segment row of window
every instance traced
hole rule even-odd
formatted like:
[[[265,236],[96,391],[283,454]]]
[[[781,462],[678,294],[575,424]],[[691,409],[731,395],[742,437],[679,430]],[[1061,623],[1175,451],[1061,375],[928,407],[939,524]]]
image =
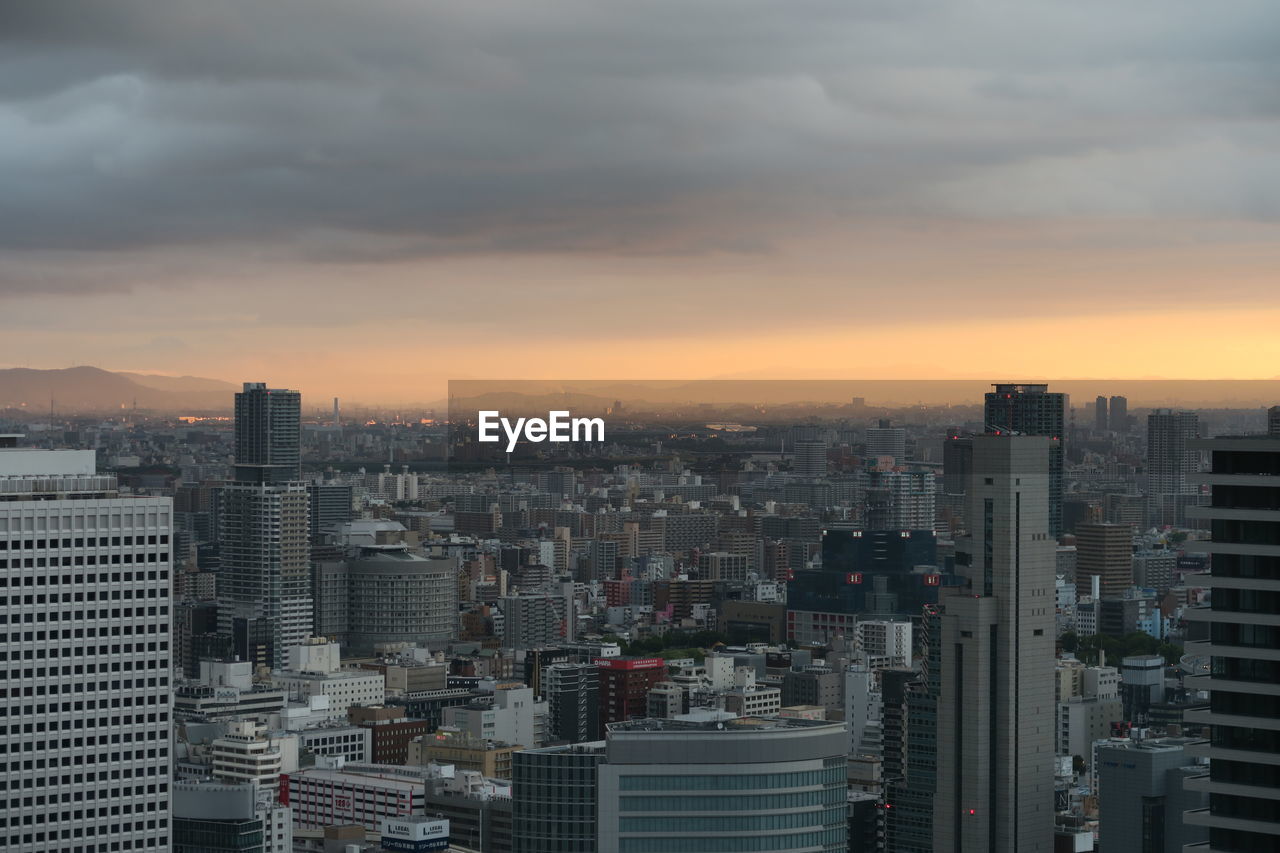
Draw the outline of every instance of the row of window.
[[[6,740],[0,747],[0,753],[39,752],[47,752],[62,748],[71,748],[73,739],[67,738],[60,742],[56,739],[34,739],[30,741],[20,741]],[[97,754],[91,749],[80,754],[77,759],[79,763],[88,764],[103,762],[136,761],[156,757],[157,749],[147,750],[132,750]],[[169,731],[156,729],[148,732],[132,732],[126,742],[133,743],[143,740],[157,740],[168,737]],[[119,743],[119,733],[111,736],[114,743]],[[97,744],[98,748],[106,747],[105,735],[102,743]],[[161,754],[167,754],[167,749],[161,750]]]
[[[62,792],[61,797],[55,794],[49,795],[36,795],[10,799],[8,804],[11,809],[53,806],[59,802],[70,803],[73,799],[73,791]],[[154,811],[164,806],[165,800],[156,802],[142,803],[121,802],[110,807],[109,813],[113,815],[126,814],[143,811]],[[128,797],[145,797],[147,793],[140,784],[136,789],[132,786],[125,786],[102,792],[104,799],[120,799]],[[95,799],[96,791],[91,790],[84,792],[77,791],[74,798],[76,802]],[[99,815],[109,814],[105,806],[96,810]],[[150,795],[156,795],[156,785],[151,785]],[[83,816],[80,812],[75,812],[76,819]],[[96,811],[90,808],[87,813],[91,815]]]
[[[60,694],[79,693],[109,690],[109,682],[103,681],[95,683],[82,682],[45,685],[31,685],[19,688],[0,688],[0,699],[7,698],[51,696]],[[164,697],[152,696],[138,699],[139,703],[152,704],[168,704],[169,698],[166,694]],[[145,662],[147,668],[169,670],[169,659],[153,660]],[[111,664],[112,672],[121,672],[119,663]],[[129,704],[126,696],[120,704]],[[140,661],[139,669],[143,668]]]
[[[0,716],[12,713],[15,717],[24,714],[29,716],[73,712],[80,712],[86,709],[93,710],[98,708],[116,710],[134,704],[133,695],[115,698],[99,700],[92,699],[80,701],[45,704],[17,705],[0,705]],[[146,679],[146,687],[166,687],[169,678],[162,676]],[[122,684],[125,689],[135,686],[131,680],[110,682],[110,689],[120,689]],[[140,701],[136,704],[161,704],[159,695],[154,699],[145,703]],[[168,720],[167,710],[160,713],[159,721]],[[145,685],[142,678],[136,680],[136,687],[140,689]]]
[[[103,573],[99,574],[94,572],[56,575],[52,574],[38,574],[12,577],[6,576],[0,577],[0,587],[11,586],[56,586],[60,584],[79,584],[133,582],[167,580],[169,576],[167,568],[144,571],[140,570],[136,572],[131,571]]]
[[[843,803],[846,795],[844,791],[834,786],[822,789],[802,792],[762,795],[706,796],[689,797],[681,796],[625,796],[620,799],[620,812],[720,811],[746,811],[802,808]]]
[[[34,760],[30,759],[20,763],[15,761],[11,764],[0,764],[0,772],[4,772],[7,767],[10,772],[17,772],[20,768],[24,773],[21,779],[13,781],[13,789],[24,788],[57,787],[59,784],[68,785],[72,776],[65,774],[60,777],[56,775],[39,776],[30,774],[32,770],[45,767],[46,763],[44,759]],[[169,767],[154,764],[146,766],[123,770],[117,768],[95,772],[73,774],[77,784],[84,780],[90,783],[96,781],[100,782],[135,779],[145,776],[162,776],[167,779],[169,775]],[[158,792],[165,793],[168,789],[167,781],[158,785]],[[157,785],[148,785],[148,792],[155,793]],[[69,759],[63,758],[64,766],[69,766]],[[111,796],[110,792],[103,792],[104,799]],[[56,759],[48,763],[57,764]]]
[[[148,536],[79,537],[54,539],[0,540],[0,550],[44,550],[60,548],[111,547],[169,544],[169,534],[153,534]]]
[[[130,643],[94,646],[69,647],[49,649],[48,658],[69,657],[79,657],[95,655],[120,654],[140,654],[145,652],[168,651],[169,645],[167,641],[152,641],[147,643]],[[28,672],[27,677],[43,677],[47,675],[56,675],[58,671],[57,667],[50,667],[47,674],[44,667]],[[9,657],[9,651],[0,650],[0,662],[7,661]],[[23,659],[21,653],[15,650],[13,654],[13,661]],[[71,674],[71,670],[64,666],[60,672],[64,675]],[[27,660],[33,659],[28,655]],[[79,668],[76,673],[82,672]]]
[[[688,832],[692,833],[729,832],[737,833],[836,826],[847,822],[848,808],[842,802],[838,808],[815,811],[794,811],[782,814],[771,814],[683,817],[622,817],[619,822],[619,831],[624,832]]]
[[[623,791],[658,790],[728,790],[789,788],[808,786],[842,784],[846,781],[844,767],[833,767],[821,770],[774,773],[731,775],[706,775],[696,774],[684,775],[622,776],[619,780],[619,788]]]
[[[8,559],[0,559],[0,568],[35,568],[81,566],[114,565],[141,563],[167,563],[169,559],[168,552],[156,553],[134,553],[103,555],[82,555],[55,557],[32,557]]]
[[[819,847],[843,849],[847,841],[847,825],[840,828],[806,833],[766,836],[694,838],[681,837],[623,838],[619,840],[619,853],[750,853],[754,851],[765,851]]]
[[[75,621],[80,622],[91,619],[116,619],[149,616],[168,616],[169,605],[145,607],[129,608],[100,609],[96,611],[65,611],[53,610],[24,615],[23,623],[32,622],[31,615],[36,617],[35,622]],[[96,627],[74,629],[75,638],[86,636],[117,636],[135,633],[135,623],[111,625],[110,632],[103,626],[101,635]],[[35,638],[29,630],[23,634],[14,632],[8,635],[9,642],[51,639],[57,640],[56,632],[50,632],[53,636],[45,637],[45,631],[36,632]],[[136,625],[136,633],[169,633],[167,624]],[[69,629],[62,629],[62,639],[72,639],[72,634]],[[0,642],[4,642],[6,635],[0,632]]]

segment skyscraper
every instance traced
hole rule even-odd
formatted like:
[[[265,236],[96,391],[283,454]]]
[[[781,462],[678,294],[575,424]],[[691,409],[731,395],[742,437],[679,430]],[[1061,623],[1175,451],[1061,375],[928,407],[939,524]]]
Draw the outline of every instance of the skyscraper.
[[[1076,583],[1077,597],[1091,595],[1092,577],[1100,577],[1100,592],[1103,598],[1118,597],[1133,585],[1133,566],[1132,527],[1127,524],[1083,523],[1076,526],[1077,554]]]
[[[1066,413],[1068,409],[1068,398],[1066,394],[1049,392],[1046,384],[999,383],[993,386],[996,390],[985,395],[984,420],[986,432],[999,434],[1008,433],[1032,436],[1048,436],[1054,441],[1049,458],[1049,534],[1055,538],[1063,534],[1062,509],[1064,486],[1064,453],[1063,442],[1066,432]]]
[[[827,473],[827,443],[822,440],[797,440],[794,447],[793,473],[803,478],[814,479],[825,477]]]
[[[234,650],[243,658],[274,667],[283,665],[288,647],[302,643],[312,634],[313,616],[310,589],[310,501],[306,485],[300,479],[300,393],[266,388],[265,383],[245,383],[244,392],[236,394],[235,448],[235,481],[222,488],[220,517],[219,632],[232,637]]]
[[[1105,396],[1099,395],[1095,401],[1095,431],[1100,432],[1104,432],[1109,428],[1108,411],[1108,401]]]
[[[114,476],[95,473],[94,451],[21,450],[0,439],[0,665],[6,688],[0,691],[0,713],[6,729],[0,761],[0,848],[13,853],[83,853],[123,849],[165,851],[170,850],[170,663],[170,588],[172,508],[170,498],[120,496]]]
[[[957,563],[966,566],[970,588],[944,596],[940,643],[942,676],[937,711],[937,794],[934,806],[934,850],[952,853],[977,850],[1008,853],[1052,850],[1054,791],[1054,630],[1055,542],[1049,531],[1051,479],[1049,459],[1057,444],[1051,437],[990,435],[974,437],[973,476],[967,494],[969,539],[957,544]]]
[[[1199,468],[1199,453],[1189,445],[1199,434],[1199,421],[1197,413],[1188,411],[1175,411],[1166,408],[1153,411],[1148,417],[1148,431],[1147,464],[1149,479],[1149,519],[1152,524],[1183,526],[1186,520],[1186,507],[1197,502],[1197,489],[1187,478]]]
[[[597,770],[604,757],[604,742],[523,750],[513,754],[512,818],[513,822],[512,849],[517,853],[595,853],[597,849]]]
[[[259,472],[245,472],[244,479],[267,482],[301,480],[300,419],[301,400],[299,391],[266,388],[265,383],[244,383],[244,390],[235,395],[235,459],[238,480],[242,465],[267,469]]]
[[[1127,407],[1127,398],[1123,396],[1112,396],[1110,400],[1109,413],[1109,429],[1115,432],[1125,433],[1129,430]]]
[[[550,740],[574,743],[598,740],[600,735],[598,668],[594,664],[565,662],[551,664],[542,671],[541,686],[548,705],[548,736]]]
[[[822,567],[791,570],[787,590],[787,639],[795,643],[825,642],[835,635],[851,633],[859,615],[882,617],[894,616],[919,619],[923,606],[937,602],[940,588],[950,581],[950,577],[938,568],[937,539],[934,530],[894,530],[884,531],[825,530],[822,534]]]
[[[1209,850],[1280,850],[1280,822],[1276,821],[1276,805],[1280,795],[1280,600],[1280,435],[1194,440],[1192,449],[1211,451],[1211,473],[1192,478],[1212,486],[1212,505],[1191,509],[1191,516],[1209,521],[1211,541],[1194,543],[1193,548],[1212,554],[1212,604],[1187,610],[1187,619],[1208,623],[1209,643],[1187,643],[1189,654],[1211,654],[1211,673],[1187,678],[1188,687],[1210,691],[1209,708],[1185,712],[1187,723],[1212,725],[1211,741],[1187,747],[1189,753],[1210,758],[1209,773],[1187,779],[1187,788],[1210,793],[1209,808],[1185,812],[1185,823],[1209,828]]]
[[[906,459],[906,429],[891,427],[891,422],[887,419],[881,419],[878,423],[878,427],[868,429],[865,450],[866,456],[871,458],[882,457],[893,457],[895,465],[901,465]]]

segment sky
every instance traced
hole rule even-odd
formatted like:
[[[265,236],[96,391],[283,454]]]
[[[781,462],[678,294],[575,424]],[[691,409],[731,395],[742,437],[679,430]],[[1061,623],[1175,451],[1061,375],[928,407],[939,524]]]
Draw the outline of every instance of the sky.
[[[0,366],[104,368],[258,381],[374,403],[437,399],[448,378],[857,378],[1088,377],[1269,378],[1280,376],[1280,17],[1273,0],[653,0],[361,0],[47,0],[0,4]]]

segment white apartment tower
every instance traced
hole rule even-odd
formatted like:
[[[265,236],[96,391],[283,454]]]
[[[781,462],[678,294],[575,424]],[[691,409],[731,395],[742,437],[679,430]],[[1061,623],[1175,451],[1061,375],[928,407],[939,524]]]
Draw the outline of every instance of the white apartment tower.
[[[14,853],[99,853],[117,850],[168,851],[171,845],[170,808],[171,747],[170,636],[171,500],[119,494],[114,476],[96,474],[93,451],[20,450],[16,436],[0,436],[0,672],[5,673],[0,688],[0,849]]]

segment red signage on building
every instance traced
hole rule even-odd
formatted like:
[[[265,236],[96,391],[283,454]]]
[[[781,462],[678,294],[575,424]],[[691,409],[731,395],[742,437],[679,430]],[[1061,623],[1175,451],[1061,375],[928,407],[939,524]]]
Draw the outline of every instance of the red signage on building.
[[[846,577],[846,584],[861,584],[863,581],[863,574],[859,572],[855,572],[853,573],[848,573]]]

